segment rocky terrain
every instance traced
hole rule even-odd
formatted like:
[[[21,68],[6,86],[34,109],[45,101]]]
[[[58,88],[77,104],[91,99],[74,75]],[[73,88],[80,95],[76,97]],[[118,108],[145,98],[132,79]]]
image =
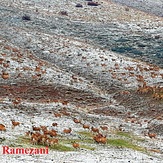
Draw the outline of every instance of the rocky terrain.
[[[0,76],[0,125],[1,134],[0,137],[0,146],[7,145],[13,147],[41,147],[45,145],[49,145],[49,155],[0,155],[2,162],[40,162],[64,162],[68,163],[81,162],[95,162],[99,163],[110,162],[162,162],[163,156],[163,64],[163,20],[161,16],[160,17],[146,13],[135,8],[134,2],[127,6],[104,0],[98,0],[98,3],[93,3],[95,6],[88,5],[88,1],[81,0],[75,1],[48,0],[44,1],[34,0],[10,0],[4,1],[0,0]],[[35,127],[40,128],[37,137],[42,137],[36,141],[34,136],[36,133]],[[57,139],[58,143],[48,144],[53,138]],[[12,119],[20,123],[14,126]],[[93,128],[97,128],[100,134],[93,131]],[[98,141],[98,137],[102,138],[107,141]],[[41,141],[44,134],[46,142]],[[75,148],[73,143],[77,143],[79,147]],[[48,134],[55,130],[55,135]],[[70,133],[65,132],[71,128]],[[85,124],[88,128],[83,128]],[[33,136],[29,133],[33,132]]]

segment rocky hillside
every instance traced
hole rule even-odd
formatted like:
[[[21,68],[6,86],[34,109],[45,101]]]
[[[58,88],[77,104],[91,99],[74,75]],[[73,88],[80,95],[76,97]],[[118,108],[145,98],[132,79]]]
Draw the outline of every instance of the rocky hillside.
[[[162,158],[163,148],[162,138],[163,134],[163,63],[163,19],[136,9],[121,4],[110,1],[100,0],[96,2],[80,0],[62,1],[51,0],[41,1],[32,0],[28,1],[24,0],[15,0],[13,4],[10,0],[5,1],[0,1],[0,78],[0,129],[2,133],[0,137],[1,142],[0,146],[7,145],[13,147],[36,147],[49,146],[50,154],[45,156],[32,155],[13,156],[15,155],[0,155],[0,159],[5,162],[10,159],[16,162],[29,162],[34,161],[45,162],[45,157],[48,162],[97,162],[101,163],[108,162],[161,162]],[[20,123],[14,124],[13,120]],[[76,142],[78,146],[73,146]]]

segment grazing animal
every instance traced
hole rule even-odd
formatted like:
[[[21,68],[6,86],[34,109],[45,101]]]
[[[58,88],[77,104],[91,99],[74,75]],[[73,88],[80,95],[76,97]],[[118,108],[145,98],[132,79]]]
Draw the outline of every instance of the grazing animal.
[[[77,148],[81,148],[80,147],[79,143],[75,143],[75,141],[72,145],[73,147],[77,149]]]
[[[31,138],[31,137],[33,133],[31,131],[27,131],[26,133],[25,131],[25,136],[27,136]]]
[[[56,123],[52,123],[52,127],[53,126],[55,127],[59,125]]]
[[[101,126],[99,127],[103,130],[108,130],[108,127],[106,126]]]
[[[90,127],[91,126],[87,124],[83,124],[83,128],[85,129],[89,129]]]
[[[12,129],[21,124],[19,123],[21,122],[17,122],[13,120],[11,120],[12,122]]]
[[[148,131],[148,135],[152,140],[152,138],[156,138],[157,135],[154,133],[149,133]]]
[[[41,126],[40,124],[40,127],[42,130],[43,131],[47,130],[47,126]]]
[[[81,120],[80,120],[76,118],[75,118],[72,120],[76,123],[81,123]]]
[[[57,136],[57,131],[52,129],[53,130],[50,130],[48,134],[52,137]]]
[[[54,116],[57,117],[61,117],[61,114],[59,113],[54,113]]]
[[[98,134],[92,138],[98,143],[105,144],[107,143],[107,139],[105,135],[104,137],[103,135],[99,133],[100,134]]]
[[[33,145],[37,145],[40,141],[41,134],[37,132],[38,133],[33,133],[31,136],[31,142]]]
[[[47,138],[46,140],[46,144],[49,146],[53,146],[54,144],[58,144],[58,139],[54,138]]]
[[[20,104],[22,100],[20,99],[22,98],[18,97],[16,98],[12,101],[14,105],[14,106]]]
[[[72,129],[70,128],[68,129],[64,129],[63,132],[67,134],[70,133],[71,133]]]
[[[32,126],[33,131],[40,131],[42,129],[39,127]]]
[[[48,139],[47,135],[41,135],[40,141],[42,145],[45,145],[46,143],[47,138]]]
[[[5,125],[1,124],[0,125],[0,131],[6,131],[6,129]]]
[[[2,73],[2,78],[6,80],[7,79],[9,78],[9,73],[5,72]]]
[[[98,128],[94,128],[92,125],[91,129],[94,133],[95,132],[99,133],[99,129]]]

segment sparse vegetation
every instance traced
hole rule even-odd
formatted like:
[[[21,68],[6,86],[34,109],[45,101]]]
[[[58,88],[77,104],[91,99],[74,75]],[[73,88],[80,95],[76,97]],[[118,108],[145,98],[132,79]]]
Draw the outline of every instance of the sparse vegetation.
[[[90,137],[88,138],[92,137],[92,134],[90,132],[84,131],[78,131],[77,133],[80,135],[87,137]]]
[[[0,144],[7,139],[3,137],[4,138],[0,138]]]
[[[133,140],[141,142],[145,141],[145,139],[143,138],[141,138],[137,136],[130,132],[127,132],[117,131],[115,134],[122,137],[128,138],[129,140]]]
[[[127,132],[123,132],[120,131],[116,132],[117,135],[129,138],[133,137],[131,135],[131,133]]]
[[[94,2],[90,0],[76,2],[75,0],[69,1],[39,1],[23,2],[20,0],[13,3],[8,0],[2,2],[0,9],[2,17],[1,19],[0,48],[0,70],[1,74],[0,95],[0,124],[0,131],[1,133],[0,144],[5,146],[27,148],[43,148],[47,145],[56,162],[65,162],[69,161],[76,162],[92,157],[90,162],[111,162],[110,159],[116,159],[112,162],[123,161],[130,158],[133,163],[134,159],[139,162],[143,159],[148,157],[143,154],[151,151],[161,155],[162,149],[162,123],[163,117],[162,113],[163,95],[162,78],[163,80],[163,65],[161,61],[162,51],[162,19],[139,11],[126,6],[122,6],[111,1],[102,1]],[[41,162],[46,159],[49,162],[54,162],[49,154],[45,156],[36,155],[37,162]],[[2,157],[2,162],[7,162],[8,157]],[[156,158],[152,157],[151,162],[157,162]],[[15,158],[22,159],[22,157],[12,156],[14,161]],[[24,162],[27,157],[23,155]],[[148,61],[153,64],[147,64]]]
[[[93,147],[89,145],[86,144],[92,144],[94,143],[93,140],[87,139],[67,139],[67,137],[63,137],[59,139],[59,143],[49,147],[49,149],[53,150],[62,151],[72,151],[76,150],[72,147],[72,143],[75,142],[81,143],[80,148],[91,150],[95,150],[95,147]],[[29,138],[25,137],[26,136],[22,136],[18,138],[11,144],[10,145],[10,146],[15,147],[17,146],[22,147],[27,147],[31,146],[36,147],[44,147],[44,145],[36,144],[38,145],[32,145]]]
[[[81,134],[85,136],[85,138],[83,139],[67,139],[67,137],[64,137],[60,138],[59,143],[60,144],[55,144],[52,146],[48,148],[50,149],[60,151],[74,151],[74,148],[71,146],[73,142],[77,142],[81,144],[80,147],[81,148],[91,150],[95,150],[95,147],[91,146],[92,145],[90,144],[94,145],[96,144],[91,137],[91,135],[87,132],[78,132]],[[107,141],[107,145],[109,145],[117,147],[128,148],[139,151],[144,151],[144,148],[143,148],[132,143],[131,140],[117,139],[108,139]],[[15,144],[16,145],[13,145],[14,143],[10,144],[13,146],[21,146],[22,147],[31,146],[31,145],[30,140],[30,139],[23,136],[22,136],[15,140]],[[118,135],[123,136],[130,138],[131,138],[130,134],[128,133],[119,132]],[[32,145],[32,146],[37,147],[43,147],[43,145]],[[90,145],[88,145],[89,143]]]
[[[22,20],[28,21],[32,20],[31,19],[29,15],[24,15],[23,17],[22,15]]]
[[[110,145],[117,147],[128,148],[138,151],[145,151],[145,149],[144,148],[134,144],[130,141],[129,141],[122,139],[108,139],[107,144]]]
[[[22,136],[18,138],[14,141],[13,142],[15,143],[10,144],[10,146],[15,147],[21,146],[22,147],[38,147],[36,148],[44,147],[44,145],[40,145],[40,144],[36,145],[32,145],[30,142],[30,139],[25,137],[26,136]],[[69,144],[61,141],[62,142],[58,144],[54,144],[54,145],[49,147],[49,149],[53,150],[62,151],[74,151],[74,148],[68,145]]]

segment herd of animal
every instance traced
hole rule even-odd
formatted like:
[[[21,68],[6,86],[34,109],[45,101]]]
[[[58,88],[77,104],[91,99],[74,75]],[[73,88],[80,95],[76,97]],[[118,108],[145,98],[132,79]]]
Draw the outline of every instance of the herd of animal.
[[[148,86],[145,84],[147,83],[143,84],[143,86],[140,86],[137,90],[138,93],[141,94],[152,94],[152,97],[156,100],[163,100],[163,87],[157,86]]]
[[[53,122],[53,123],[49,125],[51,126],[50,128],[46,126],[41,125],[37,126],[33,125],[31,126],[31,130],[25,132],[25,137],[27,137],[32,145],[42,145],[52,147],[60,143],[60,139],[63,136],[67,138],[73,136],[74,132],[72,128],[68,126],[67,128],[63,128],[62,131],[57,130],[58,126],[58,124],[57,122]],[[84,121],[84,120],[77,118],[71,116],[71,113],[64,108],[63,110],[57,111],[52,113],[56,120],[57,119],[61,118],[64,116],[70,117],[75,124],[79,126],[77,127],[82,127],[84,131],[86,131],[91,135],[91,139],[94,140],[95,143],[102,144],[106,145],[108,140],[107,136],[109,131],[109,127],[107,125],[103,125],[98,127],[96,127],[87,122]],[[24,124],[14,120],[11,120],[11,126],[13,130],[21,124]],[[80,144],[82,141],[79,142],[75,141],[73,142],[72,143],[72,147],[76,149],[80,148]],[[6,132],[6,126],[2,124],[0,124],[0,131],[2,132]],[[156,138],[157,135],[154,133],[148,133],[147,137],[148,136],[151,138]],[[119,131],[121,131],[120,128]]]
[[[64,128],[63,127],[62,132],[59,133],[57,129],[58,125],[58,123],[57,122],[53,122],[51,125],[52,128],[50,129],[46,126],[41,126],[43,125],[37,126],[32,126],[32,130],[30,131],[28,131],[24,134],[30,138],[30,142],[34,145],[38,145],[38,144],[42,145],[51,146],[51,147],[55,145],[55,144],[59,144],[60,140],[59,139],[61,135],[68,137],[71,135],[73,135],[74,130],[70,127]],[[79,125],[85,130],[90,131],[92,136],[92,140],[93,140],[98,143],[105,144],[107,143],[107,137],[108,136],[104,135],[103,131],[107,131],[109,127],[105,126],[100,126],[100,128],[97,128],[86,123],[82,122],[82,120],[77,118],[72,118],[73,122],[74,123]],[[70,116],[71,114],[71,113],[65,110],[61,110],[63,111],[53,113],[55,118],[60,118],[63,116]],[[73,142],[72,145],[75,148],[80,148],[80,144],[77,142]]]
[[[58,124],[57,122],[53,122],[53,123],[49,125],[52,127],[43,126],[41,125],[37,126],[33,125],[31,126],[31,130],[25,132],[25,137],[29,138],[30,139],[30,143],[34,145],[43,145],[52,147],[53,146],[60,143],[60,141],[59,139],[61,135],[67,137],[74,134],[75,130],[74,132],[73,129],[71,127],[63,128],[61,132],[60,132],[57,130]],[[78,125],[88,132],[92,136],[92,140],[93,140],[98,143],[102,144],[106,144],[107,142],[107,134],[103,135],[108,131],[108,127],[106,126],[101,126],[98,128],[94,126],[92,126],[88,123],[84,122],[82,119],[71,117],[71,115],[71,113],[65,110],[65,109],[57,112],[54,112],[53,115],[55,118],[56,119],[62,118],[64,116],[70,117],[72,118],[73,123],[77,124]],[[13,130],[21,125],[23,125],[23,123],[13,120],[11,120],[11,126],[12,130]],[[0,124],[0,131],[2,132],[6,132],[7,130],[5,125],[4,124]],[[73,142],[72,145],[72,147],[76,148],[80,148],[80,146],[79,142]]]

